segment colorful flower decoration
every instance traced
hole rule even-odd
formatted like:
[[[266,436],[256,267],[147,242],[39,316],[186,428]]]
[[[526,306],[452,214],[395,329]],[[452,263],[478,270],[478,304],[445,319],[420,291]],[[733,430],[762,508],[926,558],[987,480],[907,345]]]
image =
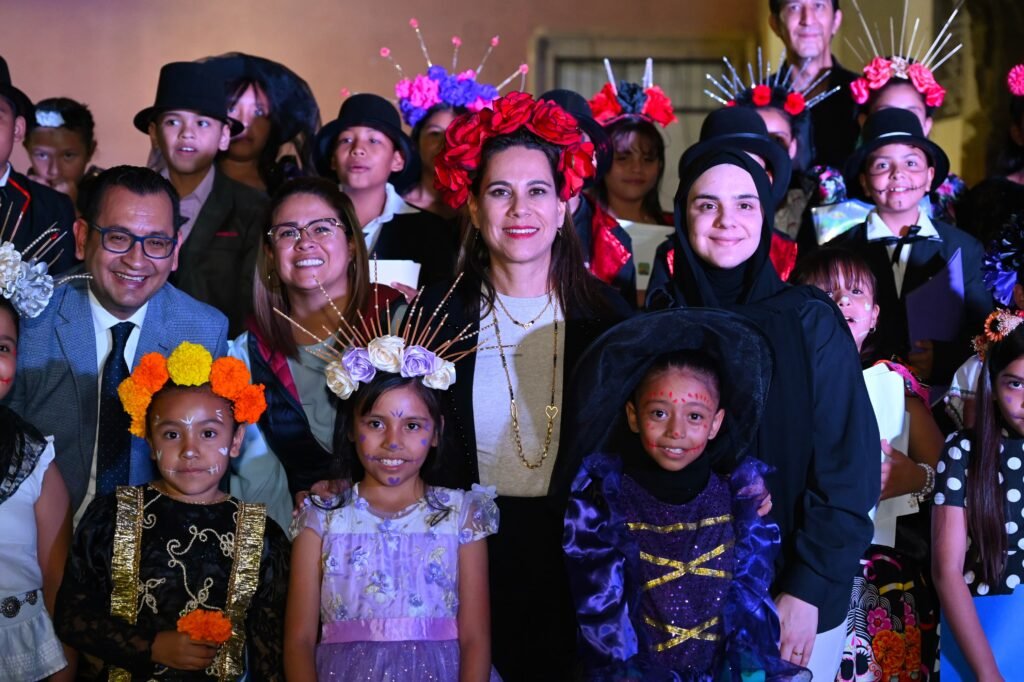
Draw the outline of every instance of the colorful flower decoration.
[[[1016,285],[1019,272],[1024,272],[1024,215],[1014,213],[1001,228],[999,236],[988,245],[982,267],[983,281],[996,300],[1005,307],[1012,303],[1014,286]]]
[[[449,206],[457,210],[467,201],[473,172],[478,168],[483,146],[489,138],[512,133],[524,127],[543,140],[562,149],[557,168],[564,180],[559,196],[565,201],[579,193],[585,181],[596,173],[593,143],[583,141],[576,119],[552,101],[537,100],[527,93],[513,92],[495,101],[491,108],[459,115],[446,130],[444,150],[435,157],[435,185]]]
[[[860,9],[855,5],[873,57],[868,61],[863,69],[863,76],[850,83],[852,97],[857,104],[864,105],[869,99],[872,93],[882,88],[894,77],[908,81],[923,97],[927,107],[935,108],[941,106],[945,98],[946,90],[938,84],[932,73],[961,48],[962,44],[957,44],[942,54],[949,39],[948,31],[959,10],[955,8],[930,45],[926,40],[920,41],[916,40],[920,19],[915,20],[909,40],[905,40],[907,27],[905,15],[901,25],[896,17],[892,17],[892,26],[902,25],[897,42],[895,31],[891,31],[891,42],[888,57],[883,56],[882,45],[876,42]]]
[[[839,85],[810,98],[810,94],[829,75],[830,70],[823,71],[802,90],[794,89],[795,76],[802,72],[789,65],[785,66],[785,49],[779,56],[779,69],[773,73],[771,63],[765,63],[759,46],[757,64],[748,63],[746,69],[750,76],[749,84],[744,82],[728,57],[722,57],[727,70],[718,79],[707,73],[706,78],[714,85],[718,92],[705,88],[705,94],[726,107],[741,105],[760,107],[775,107],[794,117],[802,116],[808,110],[839,90]]]
[[[647,59],[643,82],[638,84],[620,80],[616,86],[609,59],[604,61],[608,75],[608,80],[601,89],[589,102],[594,118],[603,125],[607,125],[616,119],[625,116],[637,116],[659,124],[664,127],[677,120],[671,100],[659,86],[652,84],[652,59]]]
[[[991,312],[984,322],[983,333],[975,337],[972,342],[973,348],[980,358],[984,361],[994,344],[1001,342],[1015,330],[1024,320],[1024,311],[1018,311],[1012,312],[1004,308]]]
[[[1024,96],[1024,64],[1020,64],[1013,67],[1009,72],[1007,78],[1007,84],[1011,94],[1019,97]]]
[[[186,634],[194,641],[207,642],[220,645],[228,641],[232,634],[232,625],[229,618],[219,611],[196,608],[178,619],[176,626],[178,632]]]
[[[517,76],[525,77],[529,67],[522,63],[513,74],[496,86],[479,82],[477,79],[493,49],[499,45],[499,36],[493,36],[478,67],[458,72],[458,53],[463,41],[457,36],[452,37],[453,52],[452,65],[450,71],[432,62],[417,21],[414,17],[408,22],[417,35],[422,53],[427,63],[427,72],[411,78],[407,77],[399,64],[393,60],[391,50],[385,46],[380,49],[380,56],[392,62],[401,77],[395,87],[399,109],[406,124],[413,127],[423,118],[431,107],[440,104],[476,111],[489,106],[499,95],[500,90]]]
[[[58,243],[63,235],[55,228],[46,230],[20,252],[12,242],[24,216],[24,209],[16,214],[0,199],[0,214],[4,215],[3,223],[0,227],[0,295],[9,300],[20,317],[33,318],[39,315],[48,304],[56,286],[71,279],[89,278],[89,275],[73,275],[55,282],[48,272],[49,264],[43,259]],[[9,226],[11,219],[15,223]]]
[[[232,403],[235,420],[239,423],[251,424],[257,422],[266,408],[263,384],[250,384],[250,374],[243,361],[230,357],[214,359],[203,346],[185,341],[181,343],[167,358],[158,353],[148,353],[141,358],[134,371],[118,386],[118,395],[126,412],[131,416],[131,433],[141,438],[146,437],[146,416],[153,396],[169,382],[178,386],[201,386],[209,383],[212,392]]]

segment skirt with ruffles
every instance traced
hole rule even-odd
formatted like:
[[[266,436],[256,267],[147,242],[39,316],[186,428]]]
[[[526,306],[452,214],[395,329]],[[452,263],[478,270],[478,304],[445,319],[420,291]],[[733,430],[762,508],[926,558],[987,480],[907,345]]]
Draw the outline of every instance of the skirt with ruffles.
[[[32,682],[45,678],[67,666],[62,646],[54,631],[50,617],[41,597],[33,604],[23,603],[17,615],[11,619],[0,615],[0,682]]]
[[[317,677],[319,681],[352,682],[459,682],[460,648],[457,640],[439,641],[351,642],[318,645],[316,652]],[[489,682],[502,682],[492,666]]]

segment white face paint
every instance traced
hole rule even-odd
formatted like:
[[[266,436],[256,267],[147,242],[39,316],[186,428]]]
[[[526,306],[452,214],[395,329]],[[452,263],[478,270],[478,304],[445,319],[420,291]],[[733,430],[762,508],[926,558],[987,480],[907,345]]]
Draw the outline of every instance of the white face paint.
[[[213,465],[207,470],[210,475],[214,475],[220,472],[220,465]]]
[[[162,459],[163,454],[161,450],[156,450],[155,452],[155,456],[158,462]]]
[[[223,420],[223,410],[221,409],[215,409],[215,414],[219,419]]]
[[[191,414],[186,416],[183,422],[188,430],[191,430],[195,417]]]
[[[226,457],[229,453],[229,448],[226,447],[222,447],[218,449],[218,451],[221,455]]]
[[[193,459],[197,457],[198,456],[196,452],[191,450],[187,450],[184,454],[185,459]]]

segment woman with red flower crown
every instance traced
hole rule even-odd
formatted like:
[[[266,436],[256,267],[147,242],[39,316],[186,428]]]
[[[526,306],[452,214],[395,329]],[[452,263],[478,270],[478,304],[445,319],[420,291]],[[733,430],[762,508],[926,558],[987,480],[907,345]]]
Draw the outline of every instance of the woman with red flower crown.
[[[583,141],[576,120],[557,105],[517,91],[495,101],[493,108],[459,116],[446,131],[445,147],[435,160],[439,190],[453,209],[467,204],[471,224],[462,243],[458,270],[464,274],[449,298],[444,325],[454,338],[467,329],[476,336],[459,342],[478,349],[455,364],[459,380],[446,396],[452,451],[459,454],[440,464],[443,486],[466,488],[475,483],[496,487],[503,531],[489,538],[493,663],[505,681],[571,679],[575,660],[575,622],[561,548],[562,521],[568,484],[579,463],[567,461],[569,436],[560,426],[571,368],[592,339],[631,312],[625,301],[587,271],[566,203],[595,171],[592,144]],[[421,296],[428,310],[442,300],[449,287],[430,287]]]

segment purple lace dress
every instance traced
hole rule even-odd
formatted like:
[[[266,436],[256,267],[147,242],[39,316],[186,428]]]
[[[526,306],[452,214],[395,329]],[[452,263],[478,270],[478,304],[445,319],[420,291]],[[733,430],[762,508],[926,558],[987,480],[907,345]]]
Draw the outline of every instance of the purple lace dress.
[[[309,505],[297,519],[298,528],[310,528],[322,538],[321,639],[315,656],[319,680],[398,682],[407,680],[455,682],[459,679],[458,604],[458,551],[461,544],[477,541],[498,531],[498,512],[493,493],[477,485],[469,492],[444,488],[429,488],[426,497],[394,515],[375,512],[359,494],[358,483],[340,508],[329,511]],[[491,680],[500,680],[492,669]]]

